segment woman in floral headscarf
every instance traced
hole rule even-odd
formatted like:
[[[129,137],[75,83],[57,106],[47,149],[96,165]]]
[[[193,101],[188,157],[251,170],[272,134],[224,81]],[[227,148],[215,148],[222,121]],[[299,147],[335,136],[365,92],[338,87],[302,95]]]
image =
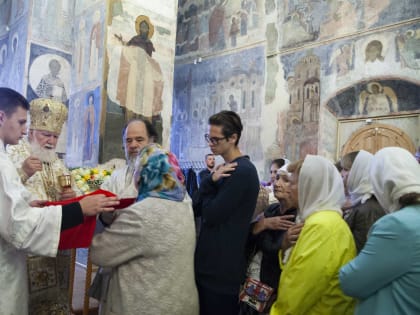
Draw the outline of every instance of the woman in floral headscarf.
[[[103,314],[167,314],[194,315],[198,314],[198,298],[195,284],[193,261],[195,245],[195,228],[191,203],[184,201],[185,193],[182,174],[174,155],[164,150],[158,144],[152,144],[145,147],[140,153],[136,163],[136,172],[135,179],[138,184],[138,193],[137,202],[129,207],[118,212],[116,219],[104,232],[94,237],[91,248],[91,257],[94,264],[112,268],[111,277],[105,305],[102,306]]]

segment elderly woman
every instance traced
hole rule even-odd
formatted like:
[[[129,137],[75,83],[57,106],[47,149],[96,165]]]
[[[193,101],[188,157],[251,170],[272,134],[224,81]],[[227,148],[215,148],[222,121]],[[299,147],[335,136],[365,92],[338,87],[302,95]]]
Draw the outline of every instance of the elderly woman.
[[[292,174],[290,178],[291,199],[298,204],[298,218],[304,225],[296,242],[289,255],[285,255],[283,249],[280,253],[282,271],[279,286],[277,299],[270,311],[270,315],[287,314],[298,315],[302,314],[309,315],[313,314],[334,315],[338,314],[342,315],[353,314],[354,306],[354,300],[344,295],[339,286],[338,272],[341,267],[355,256],[356,252],[353,238],[348,226],[342,218],[341,206],[344,201],[344,189],[342,179],[335,166],[325,158],[319,156],[307,155],[305,159],[289,165],[288,169]]]
[[[163,314],[194,315],[198,314],[198,297],[194,277],[193,261],[195,245],[195,231],[192,207],[189,202],[184,201],[185,189],[182,182],[183,177],[175,157],[155,144],[144,147],[136,161],[136,181],[138,185],[138,193],[137,202],[125,209],[119,211],[114,222],[100,234],[94,237],[91,247],[91,261],[98,265],[112,268],[106,303],[102,308],[104,314],[122,315],[135,314]]]
[[[288,173],[286,168],[282,168],[278,169],[276,179],[274,182],[274,194],[278,202],[273,204],[268,207],[264,211],[251,226],[251,236],[246,247],[250,248],[254,255],[248,270],[247,276],[260,281],[265,284],[274,289],[273,296],[277,292],[278,282],[280,274],[278,253],[280,249],[285,231],[287,231],[289,227],[293,226],[297,210],[292,204],[290,197],[290,193]],[[247,304],[242,301],[240,309],[240,315],[262,314],[266,314],[267,312],[260,313]],[[271,304],[269,303],[265,308],[269,310]]]
[[[420,167],[412,154],[401,148],[388,147],[375,153],[370,172],[374,193],[379,202],[386,211],[390,213],[379,219],[372,227],[365,245],[359,255],[340,270],[340,284],[345,293],[360,300],[355,313],[359,315],[394,314],[420,314],[420,172]]]
[[[345,173],[344,180],[346,181],[351,203],[351,207],[347,209],[348,215],[343,216],[348,224],[353,234],[356,244],[357,252],[360,252],[366,242],[368,232],[373,223],[385,214],[385,212],[373,194],[373,188],[370,179],[369,172],[373,155],[367,151],[361,150],[346,154],[341,161],[341,165],[343,169],[342,174]]]

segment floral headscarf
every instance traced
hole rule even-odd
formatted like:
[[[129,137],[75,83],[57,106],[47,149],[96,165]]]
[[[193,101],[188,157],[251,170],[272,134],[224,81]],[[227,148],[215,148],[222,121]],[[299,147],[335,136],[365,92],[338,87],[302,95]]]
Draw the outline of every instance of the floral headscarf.
[[[138,194],[137,201],[140,201],[148,197],[153,197],[177,201],[181,201],[184,199],[186,191],[184,185],[184,178],[175,155],[165,150],[157,144],[150,144],[142,149],[137,159],[135,169],[135,180],[138,186]]]

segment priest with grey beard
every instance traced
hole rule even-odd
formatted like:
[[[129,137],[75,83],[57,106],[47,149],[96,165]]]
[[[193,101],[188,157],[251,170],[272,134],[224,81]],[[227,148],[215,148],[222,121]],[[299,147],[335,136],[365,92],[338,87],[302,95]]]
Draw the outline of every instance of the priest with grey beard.
[[[19,144],[8,146],[7,151],[19,174],[23,184],[31,194],[31,200],[39,200],[58,201],[73,198],[81,194],[76,187],[74,181],[70,187],[61,187],[58,176],[71,174],[62,161],[58,157],[55,150],[62,127],[67,118],[67,109],[64,104],[50,99],[35,99],[30,104],[30,124],[28,138],[20,140]],[[52,314],[70,314],[69,299],[69,285],[71,256],[69,250],[65,251],[58,251],[57,257],[28,256],[27,261],[29,296],[29,315]]]
[[[122,198],[132,198],[137,197],[138,193],[133,181],[133,174],[137,157],[139,153],[147,144],[154,143],[158,136],[157,132],[149,120],[140,118],[136,118],[129,121],[123,130],[122,134],[123,134],[122,138],[126,161],[126,166],[120,169],[114,170],[110,177],[101,185],[101,188],[112,192]]]
[[[72,180],[72,187],[61,187],[58,176],[71,174],[61,159],[59,159],[56,153],[56,145],[61,132],[62,127],[67,118],[67,108],[62,103],[48,99],[36,99],[31,102],[30,113],[30,123],[28,139],[22,139],[18,145],[8,146],[7,151],[10,158],[15,165],[21,178],[22,182],[25,186],[32,194],[34,200],[44,200],[55,201],[64,200],[76,197],[80,192]]]

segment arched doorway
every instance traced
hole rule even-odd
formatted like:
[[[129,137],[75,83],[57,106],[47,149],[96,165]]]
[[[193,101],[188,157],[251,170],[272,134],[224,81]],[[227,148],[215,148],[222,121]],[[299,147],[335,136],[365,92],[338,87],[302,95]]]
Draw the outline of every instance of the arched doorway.
[[[362,149],[373,154],[382,148],[392,146],[402,147],[413,153],[415,152],[415,147],[412,141],[406,133],[400,129],[396,127],[384,124],[374,123],[374,124],[363,127],[354,132],[344,146],[341,155],[342,156],[350,152],[357,151]]]

